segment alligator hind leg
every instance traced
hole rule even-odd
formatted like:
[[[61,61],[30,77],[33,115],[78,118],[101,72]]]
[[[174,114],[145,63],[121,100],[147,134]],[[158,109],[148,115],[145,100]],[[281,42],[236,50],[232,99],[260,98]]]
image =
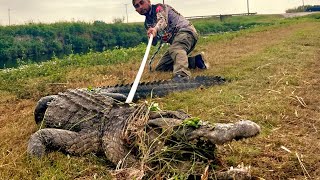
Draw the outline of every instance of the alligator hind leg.
[[[100,153],[101,142],[99,137],[99,133],[97,131],[87,132],[86,133],[76,132],[66,130],[49,128],[45,128],[38,131],[32,135],[29,141],[27,150],[28,154],[32,156],[41,157],[45,154],[47,150],[55,149],[75,155],[82,155],[90,153]]]
[[[52,95],[50,96],[46,96],[41,98],[38,102],[35,109],[34,113],[35,121],[37,124],[41,122],[43,120],[45,112],[48,106],[49,101],[50,102],[58,96],[56,95]]]

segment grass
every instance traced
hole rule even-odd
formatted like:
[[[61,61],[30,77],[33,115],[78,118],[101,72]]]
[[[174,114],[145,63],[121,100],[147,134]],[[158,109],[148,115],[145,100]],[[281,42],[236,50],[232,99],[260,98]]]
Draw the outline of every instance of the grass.
[[[320,115],[320,80],[319,76],[320,44],[320,21],[316,18],[296,18],[270,27],[259,27],[234,33],[229,33],[209,36],[200,40],[195,52],[204,51],[211,68],[205,71],[193,70],[192,75],[222,75],[232,81],[224,85],[178,93],[173,93],[166,97],[152,100],[159,103],[160,109],[182,109],[196,117],[213,122],[233,122],[239,119],[249,119],[254,121],[262,127],[262,134],[255,138],[234,142],[218,147],[216,152],[221,164],[218,168],[222,170],[242,162],[246,165],[251,165],[254,176],[266,179],[317,179],[320,175],[319,141]],[[33,159],[27,157],[26,150],[28,139],[37,129],[33,119],[33,110],[37,99],[41,96],[70,88],[109,85],[133,81],[144,51],[144,46],[129,50],[119,50],[114,52],[94,53],[82,56],[75,55],[68,60],[57,60],[41,66],[31,65],[20,69],[7,72],[1,71],[0,96],[0,138],[0,179],[109,179],[108,164],[103,158],[92,155],[80,157],[68,156],[58,152],[53,152],[43,159]],[[143,76],[143,81],[171,78],[171,73],[150,73],[146,70]],[[115,60],[114,64],[104,64],[105,59]],[[87,60],[93,61],[91,65],[87,65]],[[290,152],[283,149],[287,148]]]

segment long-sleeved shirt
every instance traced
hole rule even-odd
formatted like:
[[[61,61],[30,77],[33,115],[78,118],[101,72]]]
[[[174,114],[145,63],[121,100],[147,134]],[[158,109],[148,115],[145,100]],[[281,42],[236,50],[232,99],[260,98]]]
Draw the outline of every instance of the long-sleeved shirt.
[[[155,28],[157,31],[157,39],[164,39],[166,38],[166,42],[171,43],[176,33],[180,31],[184,31],[190,33],[194,36],[196,40],[198,39],[198,35],[196,30],[192,24],[191,22],[190,22],[172,7],[166,4],[155,4],[157,5],[152,5],[150,11],[145,15],[146,17],[145,22],[144,24],[146,29],[150,28],[151,27]]]

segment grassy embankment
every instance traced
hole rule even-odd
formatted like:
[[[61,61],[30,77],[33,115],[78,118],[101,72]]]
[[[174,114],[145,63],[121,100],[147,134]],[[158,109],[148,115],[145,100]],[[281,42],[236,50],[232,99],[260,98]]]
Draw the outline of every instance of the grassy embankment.
[[[217,154],[222,164],[218,169],[223,169],[242,163],[251,165],[254,176],[266,179],[317,179],[320,175],[319,141],[320,115],[320,80],[319,76],[320,44],[320,24],[319,19],[309,18],[303,18],[280,21],[275,25],[267,27],[259,27],[238,32],[210,36],[201,39],[196,51],[205,51],[211,67],[205,71],[192,71],[193,75],[220,75],[232,80],[225,85],[185,92],[172,94],[164,98],[152,100],[159,102],[162,109],[182,109],[193,115],[212,122],[231,122],[241,119],[250,119],[262,126],[262,133],[258,137],[218,147]],[[67,88],[99,86],[133,81],[145,48],[142,44],[136,48],[99,53],[91,53],[83,56],[73,55],[67,59],[44,63],[40,65],[31,65],[18,69],[9,70],[0,72],[0,110],[1,114],[0,121],[0,179],[78,179],[108,178],[106,161],[93,155],[78,157],[69,156],[56,152],[51,153],[43,159],[31,159],[26,156],[27,140],[37,129],[33,119],[33,110],[38,97],[58,92]],[[146,70],[143,76],[143,80],[167,79],[171,77],[171,73],[150,73]],[[283,147],[288,148],[291,152],[286,151]]]

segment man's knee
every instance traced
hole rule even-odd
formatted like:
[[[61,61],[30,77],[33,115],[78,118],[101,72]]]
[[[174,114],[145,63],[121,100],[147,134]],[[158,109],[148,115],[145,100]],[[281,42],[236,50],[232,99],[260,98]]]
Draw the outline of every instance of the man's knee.
[[[177,48],[170,48],[169,51],[169,53],[173,60],[176,61],[177,57],[179,58],[180,56],[180,58],[183,57],[187,57],[187,52],[185,50]]]

